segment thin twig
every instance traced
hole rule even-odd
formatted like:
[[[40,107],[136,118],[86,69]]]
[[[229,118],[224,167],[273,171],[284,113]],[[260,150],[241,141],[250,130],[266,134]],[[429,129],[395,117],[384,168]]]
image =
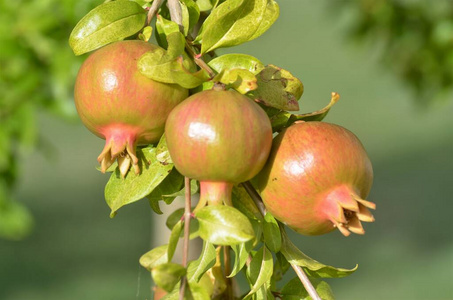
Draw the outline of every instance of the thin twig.
[[[294,264],[291,264],[292,267],[307,291],[313,300],[322,300],[319,295],[318,295],[316,290],[311,283],[309,279],[301,267]]]
[[[305,273],[301,267],[296,265],[297,264],[290,263],[292,267],[295,271],[308,293],[312,298],[314,300],[322,300],[317,293],[316,289],[315,289]],[[249,195],[255,203],[258,208],[263,216],[266,214],[266,211],[263,203],[261,197],[249,181],[240,184],[246,189],[246,190]]]
[[[163,2],[163,0],[154,0],[148,12],[147,17],[147,24],[148,26],[151,22],[151,21],[155,15],[162,4]]]
[[[264,217],[266,214],[266,209],[264,205],[260,196],[253,186],[249,181],[241,183],[241,184],[245,189],[250,196],[261,213]]]
[[[167,5],[169,9],[171,18],[171,20],[177,24],[178,24],[179,28],[181,32],[184,32],[184,28],[182,22],[182,11],[181,6],[179,2],[179,0],[168,0]]]
[[[184,224],[184,231],[183,246],[182,265],[186,268],[188,264],[189,249],[190,233],[191,209],[191,193],[190,178],[185,177],[185,201]],[[180,288],[179,299],[183,300],[187,283],[187,278],[184,276],[181,280],[181,284]]]

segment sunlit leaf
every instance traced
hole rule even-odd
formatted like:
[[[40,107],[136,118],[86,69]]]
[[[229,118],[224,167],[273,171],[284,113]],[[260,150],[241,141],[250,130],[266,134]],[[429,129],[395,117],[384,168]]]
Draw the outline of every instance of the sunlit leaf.
[[[105,198],[107,203],[111,209],[111,218],[115,215],[118,209],[125,205],[135,202],[149,195],[169,174],[173,168],[173,164],[165,164],[159,161],[156,156],[156,148],[150,147],[136,149],[139,160],[139,166],[142,173],[137,175],[133,172],[128,172],[125,178],[122,178],[118,169],[112,174],[105,188]]]
[[[278,10],[272,9],[272,4],[268,10],[268,0],[228,0],[216,7],[205,21],[202,28],[201,37],[197,40],[202,40],[202,46],[201,53],[205,53],[221,47],[229,47],[241,44],[257,37],[269,28],[276,19],[275,14],[278,16]]]
[[[256,75],[266,67],[257,59],[252,56],[244,54],[225,54],[215,58],[208,63],[209,66],[218,73],[220,73],[223,71],[233,69],[243,69],[247,70]]]
[[[77,56],[91,51],[113,42],[118,41],[137,33],[145,26],[146,16],[146,11],[139,5],[135,2],[131,1],[112,1],[100,5],[93,9],[83,18],[78,23],[70,34],[69,44]]]
[[[302,96],[304,88],[302,82],[288,71],[272,65],[268,65],[256,76],[258,88],[249,93],[248,96],[260,103],[278,109],[288,111],[299,111],[298,99]]]
[[[163,264],[168,263],[168,257],[167,253],[168,245],[163,245],[156,248],[155,248],[141,256],[140,261],[139,259],[140,265],[141,265],[145,268],[150,271],[157,266]]]
[[[205,240],[217,245],[233,245],[248,241],[254,238],[254,230],[248,218],[239,211],[236,208],[222,205],[216,206],[207,206],[196,212],[196,216],[199,222],[199,235]]]
[[[175,252],[179,240],[182,232],[183,230],[183,223],[180,219],[175,225],[172,229],[169,240],[168,248],[167,250],[168,260],[171,261]]]

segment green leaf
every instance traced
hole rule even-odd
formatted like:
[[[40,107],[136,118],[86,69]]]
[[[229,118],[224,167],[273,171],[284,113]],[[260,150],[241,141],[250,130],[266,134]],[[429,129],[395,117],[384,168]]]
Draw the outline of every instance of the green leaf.
[[[215,58],[208,63],[209,66],[218,73],[228,70],[233,69],[243,69],[247,70],[255,75],[262,71],[266,67],[259,60],[252,56],[244,54],[226,54]]]
[[[182,6],[187,13],[187,16],[183,11],[183,21],[185,32],[186,37],[187,35],[189,30],[193,28],[197,23],[199,19],[200,14],[200,10],[195,1],[191,0],[180,0]],[[186,25],[186,21],[187,23],[187,28]],[[187,19],[187,21],[184,20]]]
[[[199,233],[201,238],[213,244],[220,245],[233,245],[248,241],[254,238],[254,231],[249,219],[234,207],[219,205],[217,206],[207,206],[199,210],[196,214],[196,216],[199,222]]]
[[[234,262],[232,271],[231,272],[227,277],[231,278],[235,276],[241,271],[245,264],[253,247],[253,244],[254,240],[246,242],[231,246],[231,247],[235,254]]]
[[[238,186],[234,186],[232,192],[232,202],[234,207],[240,211],[250,219],[259,220],[263,220],[263,216],[245,189],[240,185]]]
[[[166,221],[166,226],[171,230],[173,230],[176,224],[182,220],[184,214],[185,208],[181,208],[176,210],[171,214],[169,215]],[[198,220],[196,219],[191,219],[190,224],[190,234],[188,238],[193,239],[199,236],[199,231],[198,233],[199,227]],[[181,232],[181,238],[182,236],[182,232]]]
[[[294,264],[303,267],[307,274],[312,277],[331,278],[338,278],[347,276],[353,273],[357,270],[358,266],[352,269],[335,268],[335,267],[325,265],[309,257],[299,250],[289,239],[289,238],[283,228],[282,231],[282,243],[281,252],[285,257],[290,264]]]
[[[180,191],[184,184],[184,177],[174,168],[167,177],[153,190],[151,194],[146,197],[149,201],[150,205],[155,212],[159,214],[163,214],[162,213],[159,207],[159,201],[164,201],[168,204],[172,203],[172,202],[177,196],[176,194]]]
[[[271,27],[272,24],[278,19],[280,10],[278,5],[275,1],[271,0],[268,0],[267,6],[263,16],[262,21],[254,34],[250,39],[251,40],[256,38],[260,36]]]
[[[332,93],[330,102],[327,106],[320,110],[314,112],[302,114],[292,114],[288,112],[279,110],[269,107],[261,107],[265,110],[269,117],[272,125],[273,131],[276,132],[280,131],[285,128],[297,121],[322,121],[326,116],[332,107],[340,98],[339,93]]]
[[[214,266],[216,259],[216,252],[215,248],[211,243],[204,241],[202,251],[198,259],[189,263],[188,267],[187,278],[189,282],[198,282],[203,275],[207,271]]]
[[[114,217],[118,209],[125,205],[135,202],[149,195],[169,174],[173,168],[173,164],[164,164],[157,159],[156,154],[156,148],[150,147],[136,149],[139,160],[139,166],[142,174],[137,175],[133,172],[128,172],[125,178],[122,178],[118,169],[112,174],[105,188],[105,199],[111,210],[110,216]]]
[[[203,12],[211,10],[213,7],[215,2],[218,2],[215,0],[197,0],[196,3],[199,8],[199,10]]]
[[[264,218],[263,229],[264,241],[266,245],[271,251],[276,253],[280,251],[281,245],[281,235],[279,226],[275,218],[268,212],[267,212]]]
[[[281,252],[277,252],[279,253],[276,253],[276,261],[274,265],[273,280],[277,282],[278,281],[280,281],[288,270],[290,266],[290,265],[286,259]]]
[[[157,39],[159,45],[165,49],[169,48],[168,47],[167,36],[171,34],[172,33],[180,32],[178,24],[165,18],[161,15],[157,15],[156,26],[156,32],[157,30],[156,41]]]
[[[205,82],[209,81],[211,79],[209,74],[206,70],[202,69],[198,70],[199,71],[193,72],[185,67],[183,58],[179,57],[176,61],[173,66],[172,73],[171,73],[173,81],[183,87],[188,89],[192,89],[199,86]]]
[[[143,29],[142,33],[140,33],[138,37],[142,40],[146,42],[148,42],[152,35],[153,28],[151,26],[147,26]]]
[[[150,271],[154,268],[159,265],[169,263],[167,251],[168,249],[168,245],[163,245],[156,248],[155,248],[141,256],[140,261],[139,259],[140,265],[141,265],[145,268]]]
[[[217,76],[216,80],[229,86],[233,88],[242,94],[245,94],[256,89],[257,87],[257,79],[253,73],[247,70],[243,69],[231,69],[223,72]]]
[[[281,298],[283,300],[307,300],[312,299],[306,290],[298,277],[295,277],[288,282],[282,289],[280,292]],[[334,300],[334,296],[330,287],[326,282],[318,279],[311,278],[310,281],[320,297],[324,300]]]
[[[304,88],[302,83],[299,79],[295,77],[289,72],[273,65],[267,65],[257,76],[257,82],[258,88],[247,95],[259,103],[281,110],[294,111],[299,111],[298,99],[302,96]]]
[[[249,267],[247,270],[247,276],[252,285],[252,287],[249,293],[242,299],[245,300],[250,299],[254,293],[256,293],[261,287],[267,283],[269,283],[273,272],[273,259],[271,253],[264,245],[253,257]]]
[[[189,287],[191,294],[192,299],[195,300],[210,300],[211,298],[205,286],[203,286],[200,284],[193,282],[189,282]],[[188,296],[187,299],[189,298]]]
[[[182,276],[186,275],[186,269],[179,264],[171,263],[165,263],[167,264],[162,264],[155,267],[151,270],[152,277],[157,286],[161,287],[163,289],[168,292],[171,292],[176,285],[180,280]]]
[[[272,10],[268,8],[268,0],[227,0],[212,10],[210,15],[205,21],[202,29],[201,36],[198,40],[202,40],[202,44],[201,53],[203,54],[221,47],[229,47],[241,44],[257,37],[270,27],[271,22],[275,21],[276,17],[270,16]],[[278,16],[278,11],[273,10]],[[269,19],[264,20],[265,17]]]
[[[113,42],[122,40],[140,31],[145,25],[147,14],[143,8],[135,2],[131,1],[114,1],[99,5],[88,13],[86,16],[81,19],[70,34],[69,45],[77,56],[91,51]]]
[[[171,261],[175,252],[176,248],[182,232],[183,230],[183,223],[180,219],[173,228],[170,235],[167,253],[168,257],[168,260]]]

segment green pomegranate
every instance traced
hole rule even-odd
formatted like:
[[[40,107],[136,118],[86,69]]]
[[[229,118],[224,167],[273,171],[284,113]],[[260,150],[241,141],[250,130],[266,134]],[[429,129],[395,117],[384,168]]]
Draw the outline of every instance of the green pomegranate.
[[[82,65],[77,76],[74,95],[76,107],[81,120],[89,130],[106,141],[105,147],[98,158],[103,173],[118,157],[119,169],[124,178],[132,162],[136,173],[139,173],[138,160],[135,149],[137,145],[144,145],[157,142],[163,134],[166,120],[168,115],[173,108],[188,96],[188,91],[178,85],[172,84],[166,84],[154,81],[141,74],[137,66],[138,59],[146,52],[157,50],[158,46],[138,40],[131,40],[112,43],[96,51],[88,57]]]
[[[272,129],[269,119],[264,111],[257,104],[247,97],[233,90],[226,91],[213,89],[194,94],[175,108],[170,114],[167,121],[165,131],[169,152],[177,170],[183,175],[200,181],[200,202],[210,204],[231,203],[231,192],[233,185],[250,179],[256,175],[264,165],[268,157],[272,143]]]
[[[312,235],[320,235],[331,231],[337,228],[347,237],[351,232],[359,234],[365,234],[361,222],[371,222],[375,220],[368,209],[375,209],[375,204],[365,200],[371,189],[373,177],[372,165],[362,144],[354,134],[340,126],[322,122],[298,122],[280,133],[274,140],[270,156],[266,165],[256,178],[257,186],[260,191],[266,209],[279,220],[301,234]]]

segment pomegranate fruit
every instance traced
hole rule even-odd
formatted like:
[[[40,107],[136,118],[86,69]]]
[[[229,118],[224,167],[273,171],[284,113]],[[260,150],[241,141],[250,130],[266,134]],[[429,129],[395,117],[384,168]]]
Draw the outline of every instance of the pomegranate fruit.
[[[348,236],[351,232],[359,234],[365,234],[360,221],[369,222],[375,221],[369,209],[375,209],[375,204],[365,200],[371,188],[373,177],[372,165],[362,144],[354,134],[340,126],[322,122],[296,122],[278,135],[274,140],[269,160],[256,179],[257,187],[260,191],[266,209],[279,220],[299,233],[309,235],[318,235],[326,233],[338,228],[343,235]]]
[[[250,179],[256,175],[264,165],[268,157],[272,143],[272,130],[270,121],[263,109],[249,98],[233,90],[226,91],[214,89],[200,92],[189,97],[172,111],[167,120],[165,130],[168,149],[177,170],[183,175],[200,181],[200,203],[206,203],[210,205],[224,203],[231,204],[231,193],[233,185]]]
[[[157,142],[163,134],[167,116],[173,108],[188,96],[188,91],[178,85],[172,84],[166,84],[154,81],[141,74],[137,66],[137,61],[144,53],[155,50],[159,47],[142,41],[135,41],[130,40],[112,43],[98,50],[89,56],[82,65],[77,75],[74,94],[77,111],[82,121],[88,129],[96,135],[106,140],[106,144],[98,159],[103,173],[118,158],[119,168],[123,178],[132,164],[136,173],[140,172],[135,149],[137,145],[144,145]]]

